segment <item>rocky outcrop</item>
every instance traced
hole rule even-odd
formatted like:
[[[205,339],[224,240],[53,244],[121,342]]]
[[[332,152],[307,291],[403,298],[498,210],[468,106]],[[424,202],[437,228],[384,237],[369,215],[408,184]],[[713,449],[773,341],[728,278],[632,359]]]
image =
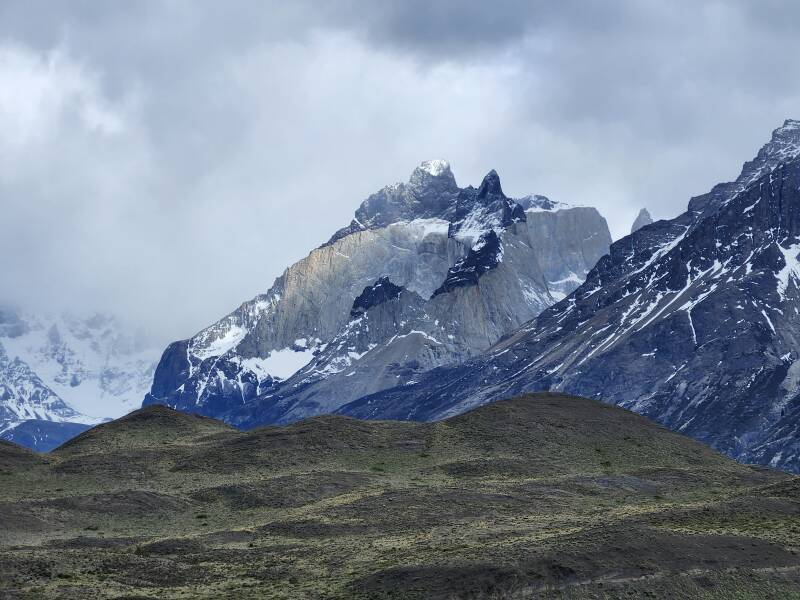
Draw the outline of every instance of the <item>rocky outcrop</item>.
[[[365,287],[363,292],[354,300],[350,315],[351,318],[358,317],[366,313],[370,308],[399,297],[403,290],[402,286],[397,286],[392,283],[388,277],[382,277],[372,285]]]
[[[459,188],[446,161],[427,161],[413,172],[408,182],[386,187],[363,202],[351,224],[290,268],[267,291],[190,339],[172,344],[164,353],[144,404],[162,403],[184,410],[220,417],[241,426],[287,421],[333,410],[361,395],[413,381],[417,374],[436,366],[458,362],[483,350],[576,287],[597,259],[609,250],[610,237],[606,223],[594,209],[567,207],[536,196],[517,201],[504,195],[497,172],[491,171],[478,187]]]
[[[424,162],[412,172],[408,183],[398,183],[386,187],[366,199],[356,211],[355,217],[348,226],[336,232],[328,243],[332,243],[355,232],[385,227],[393,223],[413,221],[419,219],[443,219],[449,221],[456,209],[455,202],[461,191],[457,185],[449,164],[445,160],[438,159]]]
[[[644,227],[653,223],[653,220],[649,212],[646,208],[642,208],[634,221],[631,229],[631,233],[634,233],[643,227]]]
[[[800,425],[800,361],[800,121],[787,121],[733,182],[715,186],[709,194],[692,199],[688,211],[673,220],[654,223],[615,243],[577,290],[483,354],[459,365],[439,368],[418,376],[415,384],[376,393],[342,408],[341,413],[366,418],[439,419],[489,401],[535,390],[558,390],[601,399],[634,410],[717,448],[738,459],[800,471],[800,448],[796,435]]]

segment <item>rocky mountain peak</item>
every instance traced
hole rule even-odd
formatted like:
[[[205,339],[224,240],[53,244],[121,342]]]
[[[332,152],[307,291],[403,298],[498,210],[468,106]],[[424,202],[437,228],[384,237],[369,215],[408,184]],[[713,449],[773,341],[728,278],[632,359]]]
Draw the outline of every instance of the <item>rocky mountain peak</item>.
[[[702,215],[722,206],[754,182],[780,165],[788,162],[800,156],[800,121],[787,118],[782,126],[773,131],[770,141],[761,147],[755,158],[744,163],[741,173],[735,181],[716,185],[709,193],[691,199],[689,206],[689,211]]]
[[[478,190],[478,194],[477,195],[478,199],[484,199],[497,196],[505,198],[501,185],[498,173],[493,168],[484,178]]]
[[[421,163],[412,173],[407,183],[397,183],[385,187],[367,198],[355,212],[355,217],[349,225],[337,231],[327,243],[328,245],[355,232],[387,226],[393,223],[418,219],[443,218],[460,192],[448,162],[442,159],[433,159]]]
[[[412,173],[408,182],[409,187],[419,194],[425,195],[431,192],[437,194],[457,191],[457,186],[455,178],[447,161],[442,159],[433,159],[421,163]]]
[[[800,121],[787,119],[782,126],[774,130],[770,141],[761,148],[753,161],[745,164],[742,175],[748,174],[748,182],[752,181],[764,174],[768,170],[774,169],[777,165],[793,159],[800,155]],[[749,173],[749,165],[753,167],[754,173]]]
[[[783,125],[773,132],[773,139],[780,138],[791,138],[797,143],[800,139],[800,120],[792,119],[786,119]]]
[[[436,177],[453,177],[449,162],[443,159],[433,159],[431,160],[423,161],[412,175],[412,179],[418,171],[426,173],[431,176]]]
[[[425,161],[413,171],[407,184],[403,186],[406,192],[404,200],[411,200],[411,204],[403,207],[408,209],[405,218],[427,218],[440,216],[442,212],[446,210],[453,198],[460,191],[448,162],[442,159],[433,160]]]
[[[483,350],[576,287],[600,257],[607,253],[611,240],[605,220],[593,209],[551,210],[557,206],[543,197],[527,197],[526,204],[536,208],[528,219],[523,205],[504,195],[496,170],[487,174],[480,186],[458,187],[449,164],[444,159],[421,162],[405,183],[394,183],[369,196],[356,211],[352,224],[338,231],[329,242],[288,268],[271,288],[189,339],[172,343],[163,354],[144,404],[162,403],[191,412],[219,416],[238,426],[291,421],[333,410],[356,399],[386,388],[413,382],[417,372],[461,360]]]
[[[649,212],[646,208],[642,208],[635,219],[631,229],[631,233],[633,233],[644,227],[653,223],[653,219]]]

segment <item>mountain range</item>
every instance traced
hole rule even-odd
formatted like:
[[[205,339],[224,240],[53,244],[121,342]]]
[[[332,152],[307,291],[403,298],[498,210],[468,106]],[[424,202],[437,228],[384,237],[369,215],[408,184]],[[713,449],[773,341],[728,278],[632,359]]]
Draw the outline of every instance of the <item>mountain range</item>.
[[[439,420],[517,393],[551,390],[600,399],[632,410],[708,444],[739,460],[800,472],[800,357],[796,319],[800,312],[800,121],[787,120],[734,179],[690,200],[687,211],[673,219],[656,221],[643,209],[628,235],[612,244],[605,220],[594,208],[570,206],[535,195],[514,199],[505,195],[496,171],[490,171],[478,187],[459,187],[446,160],[425,161],[407,181],[382,188],[359,205],[352,222],[283,273],[268,290],[190,338],[169,344],[157,365],[143,405],[160,404],[221,419],[240,428],[293,421],[330,412],[367,419]],[[113,397],[126,410],[134,407],[149,381],[147,356],[110,349],[108,328],[92,320],[61,321],[61,325],[6,311],[0,323],[3,437],[41,449],[58,444],[97,420],[95,412],[75,404],[77,387],[102,403]],[[77,359],[86,352],[118,361]]]
[[[460,188],[446,160],[422,162],[406,182],[385,187],[362,202],[350,224],[336,232],[329,241],[286,270],[268,290],[189,339],[172,343],[164,352],[144,404],[164,404],[185,411],[221,418],[240,427],[294,421],[312,415],[331,412],[361,397],[393,386],[413,384],[422,373],[440,365],[455,364],[482,352],[576,288],[599,258],[608,252],[611,240],[606,222],[594,208],[566,206],[539,195],[515,199],[505,196],[497,172],[489,172],[478,187]]]
[[[490,401],[527,391],[557,390],[599,399],[625,407],[708,444],[740,460],[800,471],[800,396],[797,385],[800,380],[800,289],[797,284],[800,270],[800,121],[787,120],[733,181],[715,186],[709,193],[691,199],[687,211],[676,218],[646,225],[615,243],[575,291],[481,355],[456,366],[442,367],[420,376],[414,384],[373,394],[342,407],[340,413],[363,418],[442,419]]]
[[[158,354],[129,330],[118,318],[98,313],[85,315],[67,314],[51,315],[7,309],[0,310],[0,438],[16,442],[40,450],[50,449],[89,427],[106,419],[120,416],[138,408],[150,384]]]

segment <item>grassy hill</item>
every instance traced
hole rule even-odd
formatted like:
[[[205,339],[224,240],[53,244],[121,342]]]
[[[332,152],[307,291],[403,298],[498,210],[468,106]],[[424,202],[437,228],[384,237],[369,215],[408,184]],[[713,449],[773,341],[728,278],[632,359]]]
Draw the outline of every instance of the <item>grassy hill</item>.
[[[334,416],[317,417],[293,425],[240,432],[220,422],[153,406],[88,431],[49,454],[41,455],[0,442],[0,597],[255,598],[643,598],[800,598],[800,479],[782,473],[738,464],[704,446],[624,410],[588,400],[554,394],[536,394],[492,404],[437,423],[365,422]]]

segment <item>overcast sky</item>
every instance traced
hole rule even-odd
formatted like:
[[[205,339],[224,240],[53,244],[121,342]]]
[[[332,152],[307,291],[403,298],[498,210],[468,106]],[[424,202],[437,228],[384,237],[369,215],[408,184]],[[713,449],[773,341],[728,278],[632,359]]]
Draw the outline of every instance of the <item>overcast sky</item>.
[[[268,287],[281,271],[348,222],[360,201],[385,184],[405,179],[422,159],[448,158],[460,185],[476,184],[495,167],[509,196],[539,193],[563,202],[594,205],[606,216],[615,239],[627,232],[637,211],[645,205],[656,218],[670,218],[684,210],[689,198],[733,177],[786,117],[800,118],[800,4],[792,1],[724,2],[681,1],[485,2],[430,1],[249,2],[44,2],[3,0],[0,13],[0,301],[39,309],[110,309],[145,327],[159,344],[190,335]]]

